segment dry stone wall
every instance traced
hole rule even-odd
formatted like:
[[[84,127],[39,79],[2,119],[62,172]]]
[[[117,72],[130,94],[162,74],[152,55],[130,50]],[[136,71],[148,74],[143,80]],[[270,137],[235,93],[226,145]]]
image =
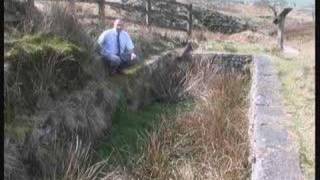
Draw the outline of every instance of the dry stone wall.
[[[251,69],[252,56],[250,55],[225,54],[221,53],[219,54],[215,54],[211,53],[213,54],[194,54],[193,56],[193,60],[208,59],[206,60],[212,61],[212,63],[216,64],[217,70],[219,72],[235,72],[243,74],[249,74]]]

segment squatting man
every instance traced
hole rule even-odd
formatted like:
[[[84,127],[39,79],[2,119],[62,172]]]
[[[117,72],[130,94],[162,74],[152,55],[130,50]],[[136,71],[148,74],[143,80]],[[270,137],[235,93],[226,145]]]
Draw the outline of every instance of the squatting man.
[[[111,75],[113,75],[117,73],[121,73],[123,68],[125,68],[134,64],[137,62],[137,57],[135,53],[134,52],[134,45],[131,38],[128,33],[124,30],[124,21],[120,19],[115,19],[113,29],[109,29],[104,31],[99,37],[98,39],[98,43],[100,47],[100,53],[102,56],[103,60],[111,69]]]

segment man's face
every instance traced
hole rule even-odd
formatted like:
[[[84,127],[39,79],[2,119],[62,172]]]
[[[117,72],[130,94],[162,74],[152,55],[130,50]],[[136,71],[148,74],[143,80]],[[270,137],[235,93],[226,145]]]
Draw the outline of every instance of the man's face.
[[[121,31],[122,30],[124,25],[123,21],[120,20],[115,23],[115,27],[117,31]]]

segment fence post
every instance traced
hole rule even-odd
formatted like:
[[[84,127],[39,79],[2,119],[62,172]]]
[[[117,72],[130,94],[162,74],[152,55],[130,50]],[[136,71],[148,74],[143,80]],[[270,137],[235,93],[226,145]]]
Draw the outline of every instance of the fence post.
[[[27,3],[29,7],[34,7],[34,0],[27,0]]]
[[[151,14],[150,15],[151,11],[151,0],[147,0],[146,3],[146,25],[149,26],[150,26],[151,22],[150,16]]]
[[[75,12],[75,0],[69,0],[69,4],[71,12],[71,14],[73,14],[74,16]]]
[[[99,16],[100,20],[102,20],[103,22],[105,15],[105,7],[104,0],[98,0],[99,12]]]
[[[192,4],[189,4],[188,7],[188,11],[189,15],[188,20],[188,36],[191,36],[192,32],[192,20],[193,22],[192,17]]]

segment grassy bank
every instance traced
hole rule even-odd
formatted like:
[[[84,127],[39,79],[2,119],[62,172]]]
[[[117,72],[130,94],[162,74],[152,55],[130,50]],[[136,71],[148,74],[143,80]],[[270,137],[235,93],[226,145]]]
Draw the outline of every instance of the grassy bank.
[[[101,60],[95,52],[97,44],[95,42],[98,35],[105,29],[95,29],[99,34],[91,34],[88,27],[81,24],[78,19],[70,13],[70,9],[55,3],[44,12],[39,12],[34,8],[31,12],[24,3],[13,1],[12,7],[18,6],[19,13],[27,18],[22,18],[18,25],[6,24],[5,33],[5,84],[4,91],[5,107],[4,111],[5,121],[5,168],[4,173],[6,179],[22,179],[21,177],[32,179],[83,179],[94,179],[100,172],[92,165],[91,156],[91,143],[95,144],[97,139],[101,137],[111,124],[111,115],[115,109],[117,99],[111,85],[113,83]],[[129,30],[135,43],[136,53],[143,60],[149,56],[181,45],[181,41],[173,41],[155,32],[146,37],[142,26],[139,34]],[[116,127],[121,132],[126,132],[121,123]],[[148,126],[140,122],[137,126]],[[150,113],[155,113],[156,109],[152,109]],[[119,139],[116,135],[115,142]],[[102,163],[98,162],[100,168]]]
[[[299,146],[300,161],[302,169],[306,179],[315,179],[315,71],[314,42],[310,41],[302,45],[303,51],[301,51],[299,55],[293,58],[283,59],[276,57],[273,62],[277,68],[282,85],[282,90],[288,115],[289,115],[292,120],[288,123],[294,133],[295,138]]]

